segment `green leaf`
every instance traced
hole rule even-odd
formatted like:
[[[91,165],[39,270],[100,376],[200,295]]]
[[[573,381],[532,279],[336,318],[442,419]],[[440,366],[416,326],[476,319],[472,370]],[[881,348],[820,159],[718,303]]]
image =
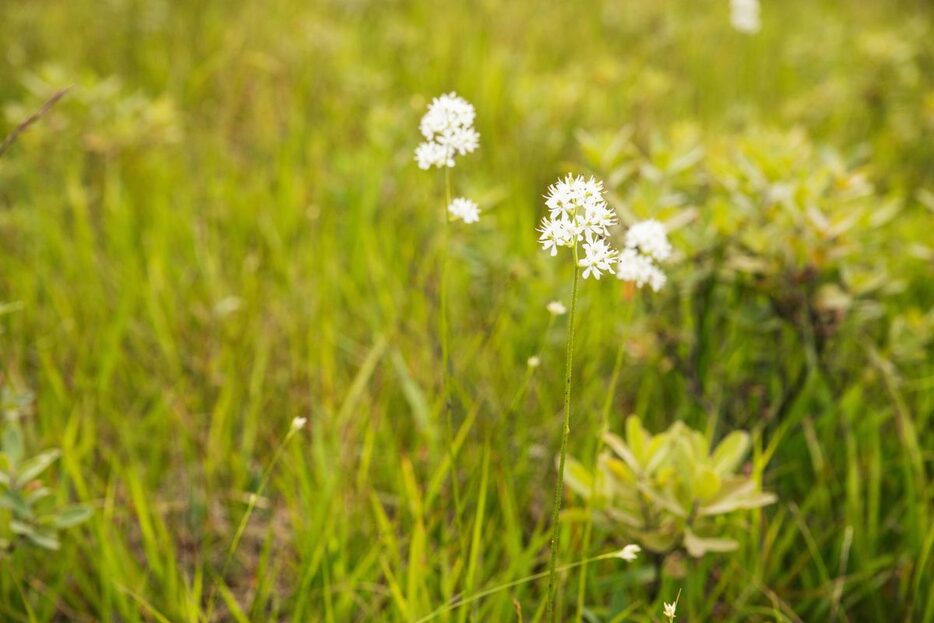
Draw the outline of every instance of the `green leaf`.
[[[721,487],[721,478],[714,470],[705,466],[701,466],[696,472],[694,478],[694,497],[702,502],[708,501],[715,497],[719,492]]]
[[[60,542],[54,534],[37,532],[33,532],[25,536],[36,545],[45,549],[52,550],[58,550],[60,546]]]
[[[586,499],[590,498],[593,491],[593,478],[590,472],[579,462],[571,457],[567,457],[564,478],[564,484],[571,488],[574,492],[580,495]]]
[[[628,417],[625,424],[626,430],[626,441],[634,456],[641,466],[645,459],[647,439],[648,435],[643,427],[639,418],[633,415]]]
[[[8,490],[0,493],[0,508],[4,508],[10,510],[20,517],[29,518],[32,516],[32,511],[27,501],[23,499],[19,491],[14,491]]]
[[[758,508],[775,502],[778,498],[773,494],[759,491],[755,482],[751,479],[746,479],[738,484],[726,489],[726,492],[710,503],[698,509],[698,513],[703,516],[722,514],[740,510],[748,510]]]
[[[14,519],[9,522],[9,527],[12,533],[21,536],[28,536],[34,532],[33,526],[29,523]]]
[[[627,444],[618,436],[612,433],[606,433],[603,438],[605,443],[628,465],[631,470],[638,474],[642,471],[641,466]]]
[[[713,469],[721,476],[727,475],[734,472],[748,451],[749,445],[749,435],[743,431],[734,431],[725,437],[716,448],[712,457]]]
[[[65,529],[87,521],[91,517],[92,513],[91,509],[83,505],[75,505],[66,508],[52,516],[51,525],[59,529]]]
[[[17,474],[17,480],[23,483],[28,482],[36,478],[40,475],[60,456],[60,452],[56,448],[39,454],[23,463]]]
[[[23,457],[23,443],[21,431],[17,425],[12,424],[7,426],[4,432],[2,442],[3,451],[7,456],[10,463],[10,467],[14,469],[19,462]]]
[[[661,508],[681,518],[687,518],[688,512],[681,506],[677,500],[659,491],[644,483],[638,483],[638,490],[655,504]]]
[[[702,557],[709,552],[714,552],[721,553],[734,551],[738,548],[738,544],[735,540],[727,538],[701,537],[695,534],[689,529],[685,527],[684,546],[688,553],[693,557],[698,558]]]

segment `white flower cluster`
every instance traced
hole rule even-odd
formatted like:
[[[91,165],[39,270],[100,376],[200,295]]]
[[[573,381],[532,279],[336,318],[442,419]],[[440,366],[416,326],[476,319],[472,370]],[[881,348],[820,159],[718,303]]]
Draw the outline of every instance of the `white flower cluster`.
[[[620,280],[632,282],[640,288],[647,284],[653,291],[658,291],[666,284],[666,276],[655,262],[663,262],[669,258],[672,251],[664,225],[657,220],[649,219],[635,224],[628,229],[625,238],[625,247],[619,256],[616,268],[616,275]]]
[[[460,220],[467,224],[478,222],[480,213],[477,204],[469,199],[460,197],[454,199],[448,207],[448,211],[451,217],[456,220]]]
[[[558,247],[575,247],[578,242],[583,242],[584,257],[579,260],[579,265],[584,268],[583,276],[599,279],[603,272],[612,272],[618,253],[604,239],[609,235],[609,227],[616,223],[616,218],[604,199],[602,183],[592,178],[586,180],[582,177],[569,175],[550,187],[545,201],[550,215],[544,218],[538,230],[540,234],[539,242],[552,256],[556,255]]]
[[[453,167],[455,163],[455,156],[470,153],[477,149],[479,142],[479,135],[473,127],[475,112],[473,105],[452,92],[435,98],[429,106],[420,123],[420,131],[426,140],[416,148],[415,155],[419,168],[427,170],[433,167]]]
[[[739,32],[746,34],[755,34],[759,32],[761,28],[760,11],[760,5],[759,0],[731,0],[730,5],[731,12],[730,19],[732,27]]]
[[[608,242],[609,228],[617,223],[615,214],[610,210],[604,198],[602,182],[569,175],[550,187],[545,201],[550,214],[543,219],[538,231],[540,245],[553,256],[557,254],[558,247],[573,247],[582,242],[583,257],[577,261],[583,269],[583,277],[599,279],[603,273],[615,274],[619,279],[635,283],[638,288],[648,284],[655,292],[664,286],[667,278],[655,263],[664,261],[672,254],[664,225],[653,219],[634,224],[627,232],[623,252],[616,251]]]

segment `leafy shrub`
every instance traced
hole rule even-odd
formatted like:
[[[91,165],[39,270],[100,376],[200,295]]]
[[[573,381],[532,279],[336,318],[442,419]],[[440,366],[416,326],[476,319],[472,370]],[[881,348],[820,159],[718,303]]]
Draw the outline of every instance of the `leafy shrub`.
[[[644,429],[638,416],[627,418],[625,439],[609,432],[603,437],[608,450],[599,455],[595,473],[574,459],[569,460],[565,481],[568,486],[587,500],[595,522],[617,528],[628,538],[657,553],[668,553],[682,548],[693,557],[701,557],[710,552],[727,552],[738,548],[738,543],[731,536],[732,527],[726,519],[738,511],[758,508],[775,502],[776,496],[762,491],[758,483],[758,475],[736,473],[749,449],[749,434],[734,430],[712,449],[709,438],[677,421],[665,432],[653,436]]]
[[[4,424],[0,452],[0,557],[11,552],[19,545],[26,544],[54,551],[60,547],[58,532],[87,520],[90,516],[90,509],[82,505],[75,505],[63,508],[56,508],[50,504],[54,492],[39,479],[60,455],[57,449],[48,450],[33,456],[27,456],[22,428],[19,421],[33,399],[29,393],[13,391],[5,387],[0,390],[0,407]]]
[[[627,223],[653,215],[666,222],[675,237],[682,271],[671,279],[679,285],[650,319],[652,332],[661,342],[661,350],[685,380],[689,392],[708,413],[723,407],[723,401],[735,400],[737,417],[781,418],[793,404],[810,371],[818,370],[828,379],[851,377],[866,365],[866,341],[885,342],[887,332],[886,304],[919,282],[934,257],[921,228],[911,226],[925,217],[897,196],[883,196],[873,187],[868,168],[849,162],[836,151],[813,144],[803,132],[754,129],[741,134],[706,138],[692,125],[681,125],[662,135],[640,138],[630,129],[599,135],[581,135],[580,142],[587,166],[607,180],[611,201]],[[757,378],[782,378],[780,386],[750,387],[750,370],[758,370]]]

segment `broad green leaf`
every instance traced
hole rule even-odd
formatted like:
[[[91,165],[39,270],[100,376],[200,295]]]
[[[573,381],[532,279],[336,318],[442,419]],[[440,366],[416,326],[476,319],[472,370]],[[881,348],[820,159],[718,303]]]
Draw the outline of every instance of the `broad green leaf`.
[[[647,440],[647,434],[643,427],[639,418],[633,415],[628,417],[625,424],[626,432],[626,441],[633,454],[640,465],[644,464],[646,456],[645,455]]]
[[[27,536],[35,532],[32,524],[14,519],[9,522],[9,527],[12,533],[21,536]]]
[[[24,499],[19,491],[6,490],[0,493],[0,508],[8,509],[21,517],[28,518],[32,517],[32,512],[28,502]]]
[[[639,491],[655,504],[661,508],[681,518],[686,518],[688,514],[687,510],[682,507],[679,502],[668,495],[659,491],[644,483],[639,483],[638,486]]]
[[[52,517],[51,525],[59,529],[65,529],[81,523],[87,520],[91,517],[92,513],[91,509],[82,505],[75,505],[61,510]]]
[[[675,535],[669,532],[661,530],[655,530],[651,531],[635,531],[634,535],[644,548],[650,551],[657,552],[664,552],[670,550],[675,544]]]
[[[605,443],[637,474],[642,472],[641,466],[633,453],[627,444],[618,436],[612,433],[606,433],[603,438]]]
[[[612,479],[616,481],[621,485],[630,486],[634,485],[637,479],[632,469],[623,461],[605,455],[601,460],[601,466],[605,473],[609,474]]]
[[[60,542],[54,534],[39,532],[33,532],[25,536],[36,545],[45,549],[52,550],[58,550],[60,546]]]
[[[665,433],[652,437],[647,447],[646,451],[645,472],[651,474],[665,461],[669,454],[670,450],[669,436]]]
[[[567,457],[564,478],[564,484],[569,487],[576,493],[580,495],[586,499],[590,498],[593,492],[593,478],[591,473],[579,462],[571,457]]]
[[[733,473],[747,453],[749,445],[749,435],[743,431],[734,431],[725,437],[716,448],[712,456],[713,469],[721,476]]]
[[[27,483],[39,476],[60,456],[60,452],[56,448],[39,454],[24,462],[17,473],[17,480],[22,483]]]
[[[727,489],[726,492],[710,503],[699,508],[698,513],[703,516],[722,514],[740,510],[748,510],[758,508],[775,502],[778,498],[773,494],[759,491],[755,482],[751,479],[746,479],[737,486]]]
[[[603,513],[615,521],[629,526],[632,528],[638,528],[644,526],[644,519],[637,515],[622,508],[607,508],[602,510]]]
[[[697,469],[694,478],[694,497],[701,502],[706,502],[712,499],[719,493],[721,486],[721,480],[719,475],[712,469],[703,465]]]
[[[2,442],[3,450],[9,461],[11,469],[15,469],[19,462],[22,460],[24,451],[21,431],[17,425],[11,424],[4,430]]]
[[[689,528],[685,528],[684,544],[685,548],[690,555],[696,558],[702,557],[709,552],[713,552],[720,553],[734,551],[738,548],[738,544],[735,540],[727,538],[701,537],[693,533]]]

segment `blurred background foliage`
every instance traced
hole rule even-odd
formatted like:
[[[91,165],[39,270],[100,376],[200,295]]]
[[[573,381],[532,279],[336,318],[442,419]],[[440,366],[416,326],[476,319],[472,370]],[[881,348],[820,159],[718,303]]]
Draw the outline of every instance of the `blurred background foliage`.
[[[761,32],[751,37],[730,30],[726,0],[588,3],[340,1],[13,0],[0,4],[0,133],[5,135],[61,87],[73,89],[0,160],[0,370],[10,391],[36,393],[29,437],[37,450],[57,446],[62,454],[47,486],[94,509],[90,520],[64,534],[55,558],[17,549],[0,572],[0,616],[5,620],[201,620],[230,538],[269,457],[294,417],[309,416],[308,437],[289,447],[225,577],[219,620],[411,621],[452,598],[541,571],[547,544],[547,511],[560,423],[564,319],[549,319],[545,304],[569,296],[570,271],[539,253],[534,234],[547,184],[570,169],[604,178],[623,220],[653,216],[669,224],[677,255],[664,293],[642,299],[614,283],[586,284],[582,298],[570,453],[589,466],[601,445],[600,408],[609,404],[610,429],[620,435],[631,412],[656,432],[682,420],[714,447],[736,429],[749,430],[753,468],[778,501],[727,525],[737,551],[679,560],[673,569],[605,560],[591,566],[585,588],[587,621],[655,620],[680,587],[679,616],[687,620],[934,620],[933,488],[934,338],[934,25],[928,2],[764,0]],[[486,212],[477,227],[456,235],[451,283],[459,501],[453,495],[438,408],[436,319],[441,182],[412,162],[418,119],[431,96],[454,89],[476,105],[482,148],[454,169],[456,192],[473,196]],[[535,620],[544,587],[531,582],[491,597],[450,617],[482,621]],[[569,562],[619,546],[626,533],[600,524],[589,541],[575,522],[566,523],[562,558]],[[561,595],[570,614],[576,596],[577,576],[568,574]],[[624,362],[615,392],[606,396],[616,358]],[[576,496],[567,512],[587,508]]]

